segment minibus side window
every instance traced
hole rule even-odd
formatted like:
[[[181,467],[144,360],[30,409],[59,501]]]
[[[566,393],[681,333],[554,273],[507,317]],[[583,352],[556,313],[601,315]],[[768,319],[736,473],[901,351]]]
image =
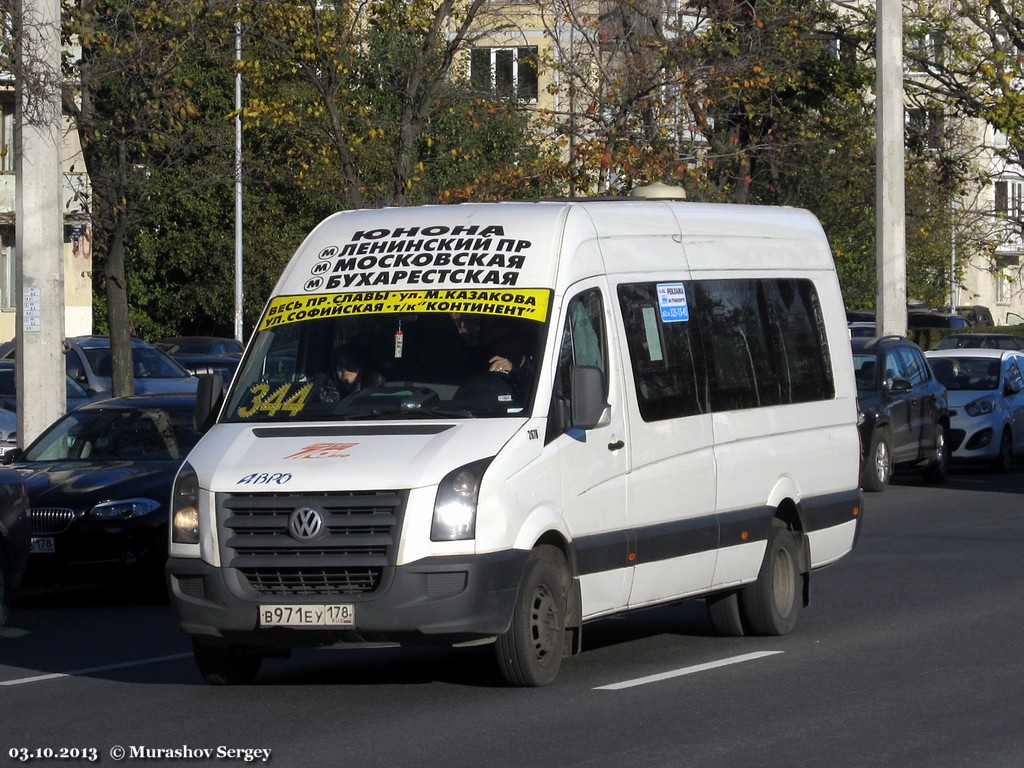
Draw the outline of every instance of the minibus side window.
[[[605,396],[607,396],[608,379],[607,374],[606,334],[604,324],[603,301],[599,289],[588,289],[573,297],[568,303],[566,318],[562,334],[545,442],[549,442],[564,431],[569,411],[570,371],[573,366],[590,366],[599,368],[605,375]]]
[[[666,323],[659,310],[657,284],[619,284],[617,291],[623,318],[634,384],[641,417],[648,422],[699,414],[708,412],[707,381],[699,349],[700,339],[693,323],[683,319],[671,319]],[[692,294],[687,287],[688,303],[692,302]]]
[[[681,281],[619,285],[618,292],[640,414],[646,422],[718,411],[726,411],[829,399],[835,394],[820,306],[812,283],[807,279],[756,279]],[[681,287],[685,288],[685,312],[661,302]]]
[[[773,319],[779,330],[774,337],[779,343],[778,355],[784,363],[785,379],[782,385],[786,396],[782,402],[793,403],[830,399],[834,396],[834,383],[822,311],[813,283],[805,279],[762,280],[771,287],[774,308]]]
[[[700,281],[694,284],[695,303],[708,361],[712,411],[725,411],[828,399],[834,396],[834,386],[820,310],[813,286],[808,280],[742,279],[735,280]]]
[[[779,400],[776,377],[767,359],[769,352],[764,310],[763,294],[759,290],[759,280],[718,280],[695,283],[695,303],[708,356],[708,367],[711,380],[711,409],[717,412],[776,404]]]

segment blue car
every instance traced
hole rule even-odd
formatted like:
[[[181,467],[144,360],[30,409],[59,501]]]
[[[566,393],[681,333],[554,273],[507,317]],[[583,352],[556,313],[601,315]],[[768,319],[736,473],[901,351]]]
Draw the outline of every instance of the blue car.
[[[10,359],[0,360],[0,406],[9,411],[17,411],[16,378],[15,361]],[[84,388],[69,376],[65,376],[66,392],[66,410],[72,410],[83,404],[96,400],[98,397],[95,392]]]

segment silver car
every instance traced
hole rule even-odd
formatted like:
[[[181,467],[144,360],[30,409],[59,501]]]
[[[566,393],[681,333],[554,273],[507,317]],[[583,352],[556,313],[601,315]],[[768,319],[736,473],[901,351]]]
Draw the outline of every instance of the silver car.
[[[195,394],[199,380],[164,352],[143,340],[132,338],[131,345],[135,394]],[[67,375],[84,388],[100,395],[109,395],[112,388],[112,360],[109,336],[78,336],[64,340],[66,369]],[[14,345],[9,343],[3,357],[13,358],[15,354]]]
[[[1004,472],[1009,470],[1015,457],[1024,456],[1024,352],[989,348],[961,348],[929,351],[925,353],[934,374],[947,389],[951,420],[950,441],[953,461],[988,463],[994,471]]]

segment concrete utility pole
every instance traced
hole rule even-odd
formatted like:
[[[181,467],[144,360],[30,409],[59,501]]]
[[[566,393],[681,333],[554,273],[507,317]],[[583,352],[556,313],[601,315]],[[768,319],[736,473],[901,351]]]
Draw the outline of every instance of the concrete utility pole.
[[[245,344],[243,322],[243,204],[242,147],[242,125],[241,121],[242,95],[241,63],[242,57],[242,34],[241,19],[236,21],[236,36],[235,117],[235,302],[234,325],[235,338]]]
[[[17,4],[16,122],[15,127],[16,213],[16,281],[18,316],[16,338],[18,421],[19,446],[24,447],[66,411],[65,366],[63,348],[65,299],[64,295],[62,138],[60,0],[20,0]]]
[[[879,334],[906,334],[906,265],[903,58],[902,11],[901,0],[876,0],[877,21],[876,44],[877,55],[876,84],[877,95],[876,266],[877,273],[876,328]]]

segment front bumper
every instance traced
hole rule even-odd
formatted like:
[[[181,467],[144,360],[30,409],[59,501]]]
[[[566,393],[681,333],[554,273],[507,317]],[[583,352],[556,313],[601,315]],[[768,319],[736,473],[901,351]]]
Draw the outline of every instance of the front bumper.
[[[965,462],[978,461],[982,462],[993,460],[999,455],[1003,424],[983,417],[965,418],[961,416],[951,424],[950,436],[951,456],[953,460]]]
[[[216,568],[198,559],[170,558],[167,564],[168,589],[184,632],[214,642],[270,648],[314,647],[341,645],[450,644],[494,637],[508,628],[528,552],[515,550],[463,558],[437,557],[391,568],[389,578],[374,593],[362,595],[314,595],[271,597],[258,594],[236,568]],[[258,623],[258,608],[275,605],[351,604],[356,612],[354,628],[315,627],[261,628]]]
[[[36,552],[29,559],[29,570],[36,578],[47,574],[64,575],[70,572],[87,571],[101,573],[114,573],[124,570],[159,568],[165,560],[167,533],[164,521],[141,519],[120,524],[116,523],[79,522],[69,530],[57,533],[33,531],[33,539],[53,539],[53,552]]]

